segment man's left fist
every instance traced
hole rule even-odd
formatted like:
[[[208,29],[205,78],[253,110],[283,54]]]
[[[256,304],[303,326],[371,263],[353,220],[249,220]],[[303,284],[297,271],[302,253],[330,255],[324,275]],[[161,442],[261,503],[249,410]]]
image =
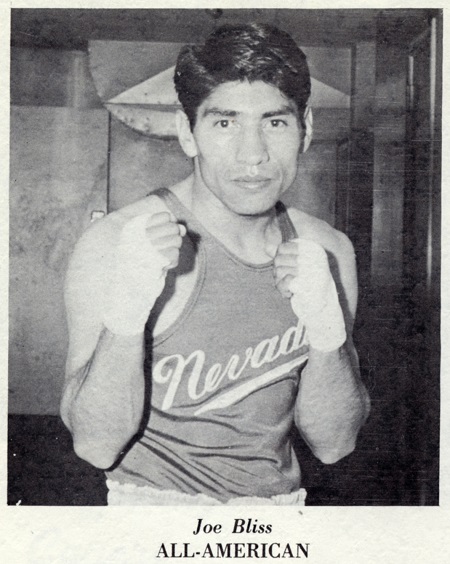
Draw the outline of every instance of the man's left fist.
[[[278,248],[274,261],[274,274],[277,287],[283,296],[291,299],[291,304],[294,312],[305,325],[311,347],[325,352],[337,349],[347,340],[344,317],[340,306],[335,284],[330,271],[327,255],[324,249],[318,244],[310,240],[298,238],[282,244]]]

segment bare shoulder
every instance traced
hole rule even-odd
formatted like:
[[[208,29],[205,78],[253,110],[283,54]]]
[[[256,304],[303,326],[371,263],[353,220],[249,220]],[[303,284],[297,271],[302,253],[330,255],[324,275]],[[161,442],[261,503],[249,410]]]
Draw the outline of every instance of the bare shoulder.
[[[140,215],[147,214],[154,214],[169,210],[163,199],[156,195],[151,195],[148,196],[124,207],[108,215],[105,219],[109,219],[119,225],[120,225]]]
[[[152,214],[164,211],[169,211],[162,199],[155,195],[149,196],[111,213],[101,219],[94,222],[83,234],[76,245],[71,260],[71,265],[85,263],[96,270],[102,265],[109,254],[114,248],[121,231],[123,227],[126,223],[134,218],[144,214]]]
[[[164,202],[157,196],[149,196],[141,200],[112,213],[90,225],[76,244],[70,259],[65,281],[66,304],[70,307],[72,296],[77,303],[82,298],[85,302],[89,300],[89,306],[96,311],[100,305],[101,300],[114,259],[114,250],[123,227],[126,223],[139,215],[157,213],[168,210]]]
[[[289,216],[297,232],[299,238],[303,238],[314,241],[319,244],[330,254],[338,260],[354,260],[354,251],[353,246],[349,238],[343,233],[334,228],[325,221],[304,212],[298,209],[289,207],[288,212]]]

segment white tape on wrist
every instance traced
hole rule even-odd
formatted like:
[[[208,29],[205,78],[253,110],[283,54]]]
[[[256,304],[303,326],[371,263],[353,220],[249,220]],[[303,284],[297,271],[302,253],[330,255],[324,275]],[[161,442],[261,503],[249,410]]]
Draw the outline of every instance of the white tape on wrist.
[[[309,240],[296,239],[299,249],[298,261],[299,275],[292,280],[289,288],[292,293],[291,305],[294,312],[304,324],[311,347],[326,352],[334,350],[343,345],[347,338],[344,318],[340,304],[334,280],[329,270],[328,261],[325,251],[321,246]]]
[[[305,311],[298,293],[294,292],[291,298],[291,304],[294,312],[304,324],[310,345],[315,349],[325,352],[329,352],[337,349],[345,343],[347,337],[344,319],[340,305],[334,281],[330,280],[326,303],[322,309],[314,311]]]

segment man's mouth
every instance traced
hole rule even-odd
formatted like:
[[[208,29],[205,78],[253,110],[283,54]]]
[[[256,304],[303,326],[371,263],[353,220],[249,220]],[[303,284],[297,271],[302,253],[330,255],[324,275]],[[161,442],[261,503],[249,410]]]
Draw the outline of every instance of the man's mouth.
[[[265,184],[271,181],[272,178],[261,175],[246,175],[240,176],[235,178],[233,181],[244,186],[248,188],[259,188]]]

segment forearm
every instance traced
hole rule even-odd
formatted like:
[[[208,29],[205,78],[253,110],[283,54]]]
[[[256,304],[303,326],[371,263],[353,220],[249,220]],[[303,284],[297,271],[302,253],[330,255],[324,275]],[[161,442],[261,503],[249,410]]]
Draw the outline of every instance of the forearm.
[[[369,412],[369,400],[365,388],[360,379],[356,356],[352,354],[348,344],[334,351],[326,352],[311,349],[307,366],[302,373],[295,411],[296,424],[304,438],[316,456],[326,463],[333,463],[354,450],[357,435]]]
[[[144,402],[145,386],[143,370],[143,360],[144,350],[143,335],[125,336],[116,335],[105,329],[101,334],[95,351],[89,363],[74,375],[69,375],[61,406],[61,413],[64,421],[71,431],[74,439],[74,448],[78,455],[96,466],[107,468],[113,464],[124,447],[138,430],[142,418]]]

